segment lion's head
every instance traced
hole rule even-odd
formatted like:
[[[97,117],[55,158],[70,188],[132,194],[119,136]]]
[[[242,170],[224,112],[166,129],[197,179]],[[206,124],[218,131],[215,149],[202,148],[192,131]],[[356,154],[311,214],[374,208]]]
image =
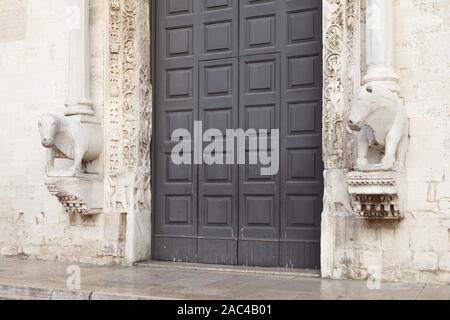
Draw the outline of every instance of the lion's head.
[[[351,130],[358,131],[366,124],[368,118],[375,112],[383,108],[391,112],[397,103],[396,93],[385,86],[374,84],[362,86],[357,93],[352,102],[352,106],[349,114],[348,125]]]
[[[43,114],[39,119],[38,125],[41,138],[41,144],[46,148],[51,148],[54,146],[55,142],[55,136],[59,129],[59,123],[58,119],[54,116],[50,114]]]

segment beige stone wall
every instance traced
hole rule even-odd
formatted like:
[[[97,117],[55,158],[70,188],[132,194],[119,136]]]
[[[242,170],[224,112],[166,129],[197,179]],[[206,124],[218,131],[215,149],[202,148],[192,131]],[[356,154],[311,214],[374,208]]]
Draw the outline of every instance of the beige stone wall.
[[[364,279],[369,275],[381,271],[383,280],[450,283],[450,71],[450,2],[445,0],[396,0],[395,5],[396,68],[401,77],[401,94],[404,99],[411,125],[410,132],[411,139],[406,164],[408,195],[406,218],[400,222],[368,222],[355,219],[349,211],[345,195],[339,195],[339,188],[332,182],[343,178],[343,172],[328,171],[326,212],[332,212],[333,218],[326,221],[325,227],[333,232],[327,232],[325,250],[333,255],[331,269],[325,270],[325,275],[337,278],[353,278]]]
[[[23,256],[44,259],[57,259],[90,262],[111,263],[119,254],[117,244],[121,216],[117,215],[112,219],[106,219],[102,216],[92,219],[82,219],[78,217],[69,217],[55,198],[50,196],[44,185],[45,148],[41,147],[37,124],[38,117],[44,113],[63,113],[65,100],[67,96],[67,73],[68,53],[67,0],[1,0],[0,5],[0,115],[2,122],[0,137],[0,256]],[[91,92],[97,114],[103,118],[104,93],[105,35],[107,6],[104,0],[91,0]],[[117,241],[109,241],[110,237]]]
[[[23,256],[42,259],[56,259],[100,263],[120,263],[128,255],[127,262],[148,257],[150,242],[150,206],[139,198],[118,201],[113,197],[135,183],[138,169],[150,167],[141,154],[147,154],[149,141],[144,129],[149,127],[151,93],[146,76],[149,70],[146,25],[148,11],[143,4],[138,15],[132,5],[135,0],[117,1],[91,0],[91,89],[96,111],[105,124],[105,212],[94,218],[69,217],[55,198],[50,196],[44,185],[45,150],[41,147],[36,123],[38,116],[45,112],[62,113],[67,92],[68,38],[66,0],[1,0],[0,8],[0,117],[3,121],[0,138],[0,256]],[[380,270],[383,280],[450,283],[450,72],[450,3],[446,0],[395,0],[396,42],[396,68],[401,76],[402,95],[411,121],[411,139],[407,161],[408,207],[402,222],[371,222],[355,219],[350,204],[345,181],[349,150],[345,133],[345,117],[349,99],[360,78],[360,37],[358,24],[359,8],[354,1],[327,0],[329,7],[337,13],[330,16],[332,28],[324,35],[333,39],[326,46],[326,71],[327,77],[324,112],[326,161],[324,215],[322,230],[322,272],[325,277],[363,279]],[[142,132],[145,139],[130,141],[128,133],[130,128]],[[131,113],[123,108],[125,96],[138,107]],[[150,196],[149,185],[142,188],[143,193]],[[144,181],[148,181],[148,173],[144,172]]]

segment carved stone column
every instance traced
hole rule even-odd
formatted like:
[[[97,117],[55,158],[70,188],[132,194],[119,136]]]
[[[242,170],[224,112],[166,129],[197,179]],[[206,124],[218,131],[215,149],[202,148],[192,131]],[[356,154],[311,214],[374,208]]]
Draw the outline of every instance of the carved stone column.
[[[362,81],[363,85],[373,82],[383,83],[398,92],[400,87],[398,87],[399,77],[394,69],[394,41],[393,8],[393,0],[367,0],[366,11],[366,20],[367,24],[366,31],[366,50],[367,72]]]
[[[406,111],[399,95],[399,77],[394,70],[394,47],[393,0],[366,0],[366,56],[367,72],[362,81],[362,86],[353,97],[352,106],[348,118],[348,125],[351,130],[355,130],[358,153],[355,167],[356,171],[349,172],[347,176],[349,193],[354,211],[358,217],[382,219],[400,219],[404,217],[405,205],[404,168],[408,144],[409,124]]]
[[[68,0],[67,25],[69,32],[68,80],[68,95],[65,105],[64,116],[53,114],[45,114],[40,117],[39,124],[42,145],[48,149],[46,172],[47,176],[46,184],[50,193],[55,196],[69,214],[94,215],[102,212],[102,201],[98,200],[103,198],[103,169],[101,155],[103,151],[103,129],[100,121],[96,117],[90,95],[90,88],[89,7],[89,0]],[[62,168],[54,163],[60,159],[72,160],[72,165]]]
[[[80,115],[95,115],[90,97],[90,68],[89,27],[89,0],[70,0],[68,9],[69,17],[68,23],[69,31],[69,48],[68,97],[66,103],[66,107],[65,116]]]

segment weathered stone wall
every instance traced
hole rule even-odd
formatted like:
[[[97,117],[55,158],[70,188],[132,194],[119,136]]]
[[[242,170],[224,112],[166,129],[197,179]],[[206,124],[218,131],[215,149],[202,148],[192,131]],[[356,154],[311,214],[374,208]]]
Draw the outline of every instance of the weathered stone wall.
[[[45,175],[45,149],[41,146],[37,124],[38,118],[41,114],[49,112],[62,114],[67,93],[68,35],[68,0],[1,0],[0,5],[0,116],[2,123],[0,134],[0,256],[20,256],[44,259],[55,259],[103,263],[113,262],[120,254],[117,249],[118,234],[112,230],[120,230],[120,215],[113,220],[100,216],[96,218],[84,219],[75,216],[69,217],[55,198],[51,196],[44,185]],[[103,118],[105,72],[104,72],[107,7],[104,0],[91,0],[91,93],[97,115]],[[116,241],[109,241],[111,237]]]
[[[0,117],[4,121],[0,136],[0,165],[0,256],[19,256],[50,260],[54,259],[104,264],[133,262],[149,258],[151,245],[150,198],[151,87],[150,82],[150,1],[132,0],[90,0],[90,33],[91,95],[96,115],[102,122],[104,130],[104,153],[98,161],[103,162],[104,190],[92,190],[103,202],[103,211],[98,215],[84,217],[77,214],[69,215],[55,197],[51,196],[45,185],[46,150],[41,146],[37,124],[39,116],[45,113],[63,114],[68,91],[69,24],[73,21],[74,10],[70,8],[68,0],[2,0],[0,6]]]
[[[63,113],[67,91],[68,36],[67,19],[67,0],[1,0],[0,5],[0,116],[3,126],[0,134],[0,256],[23,256],[41,259],[55,259],[99,263],[117,263],[145,259],[150,253],[150,167],[151,101],[148,18],[148,2],[137,0],[91,0],[91,89],[97,115],[102,119],[105,127],[105,186],[104,213],[94,218],[70,217],[44,187],[45,150],[41,146],[36,124],[38,116],[45,112]],[[355,0],[326,0],[324,26],[325,48],[324,132],[325,194],[322,233],[322,272],[325,277],[362,279],[380,271],[384,280],[450,283],[450,108],[450,64],[450,3],[445,0],[395,0],[396,42],[396,68],[401,76],[401,91],[411,123],[411,138],[407,161],[408,207],[402,222],[369,222],[354,218],[347,191],[346,174],[351,162],[352,142],[345,128],[349,102],[360,81],[364,59],[362,54],[364,11]]]
[[[372,222],[355,219],[350,209],[345,188],[345,169],[329,169],[326,174],[326,200],[325,207],[323,255],[324,275],[335,278],[365,279],[372,274],[380,273],[383,280],[450,283],[450,83],[450,2],[437,0],[397,0],[395,4],[395,15],[396,69],[401,77],[401,91],[410,120],[410,142],[406,165],[408,196],[406,218],[400,222]]]

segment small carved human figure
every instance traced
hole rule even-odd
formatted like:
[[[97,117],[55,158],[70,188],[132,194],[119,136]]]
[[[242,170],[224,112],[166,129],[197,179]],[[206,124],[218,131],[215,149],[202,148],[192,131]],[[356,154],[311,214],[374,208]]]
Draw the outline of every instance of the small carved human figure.
[[[379,84],[368,84],[361,87],[354,99],[348,121],[348,125],[350,129],[357,132],[357,143],[358,153],[356,169],[362,171],[391,170],[396,170],[400,169],[404,166],[408,145],[408,141],[409,123],[405,109],[399,98],[397,93],[389,89],[389,87]],[[384,153],[381,164],[369,164],[367,155],[370,147],[376,148]]]
[[[40,117],[38,124],[41,138],[41,143],[48,151],[46,170],[47,175],[52,176],[56,176],[73,177],[80,173],[83,162],[89,162],[97,159],[102,151],[102,137],[91,130],[88,126],[84,126],[80,121],[74,118],[70,120],[68,117],[51,114],[45,114]],[[56,158],[73,160],[73,164],[69,168],[61,170],[56,170],[54,166]]]

